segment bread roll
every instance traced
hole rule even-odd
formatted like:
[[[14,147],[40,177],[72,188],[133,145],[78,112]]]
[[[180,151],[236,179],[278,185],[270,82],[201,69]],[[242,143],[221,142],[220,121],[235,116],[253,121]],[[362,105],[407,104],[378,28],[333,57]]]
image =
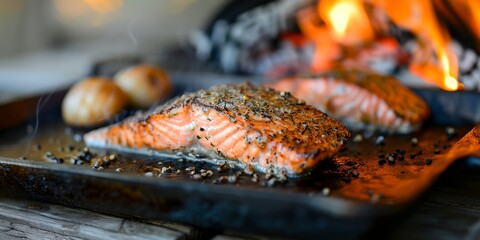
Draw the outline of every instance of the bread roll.
[[[80,127],[91,127],[108,121],[125,108],[127,101],[126,94],[112,80],[98,77],[92,77],[84,80],[74,85],[65,96],[62,105],[62,114],[65,122],[70,125]]]
[[[156,103],[166,98],[170,94],[171,86],[167,73],[163,70],[157,67],[150,65],[137,65],[124,70],[118,73],[115,77],[115,81],[120,88],[127,94],[129,103],[132,107],[147,108]]]

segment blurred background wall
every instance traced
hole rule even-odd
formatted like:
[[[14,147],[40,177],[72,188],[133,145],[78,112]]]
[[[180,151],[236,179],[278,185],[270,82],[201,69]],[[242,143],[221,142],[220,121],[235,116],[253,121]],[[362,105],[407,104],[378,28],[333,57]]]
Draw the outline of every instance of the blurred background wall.
[[[114,43],[123,42],[134,51],[145,52],[161,49],[172,44],[180,44],[187,41],[189,33],[197,29],[201,29],[210,19],[217,10],[229,1],[222,0],[72,0],[0,0],[0,58],[4,59],[13,56],[48,48],[53,48],[79,42],[93,42]]]

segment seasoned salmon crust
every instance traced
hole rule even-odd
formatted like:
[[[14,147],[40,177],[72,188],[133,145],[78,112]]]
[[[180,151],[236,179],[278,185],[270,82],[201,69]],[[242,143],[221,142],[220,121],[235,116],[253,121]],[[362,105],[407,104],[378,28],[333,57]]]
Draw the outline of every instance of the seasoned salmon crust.
[[[350,136],[349,131],[340,123],[313,107],[285,92],[277,92],[272,89],[254,86],[248,83],[236,85],[224,85],[187,94],[172,100],[143,115],[131,117],[120,123],[90,132],[84,138],[87,145],[95,147],[123,147],[139,149],[151,149],[159,151],[183,151],[199,153],[217,159],[227,159],[238,161],[240,166],[251,166],[259,172],[283,171],[290,175],[303,174],[312,168],[320,161],[335,155]]]

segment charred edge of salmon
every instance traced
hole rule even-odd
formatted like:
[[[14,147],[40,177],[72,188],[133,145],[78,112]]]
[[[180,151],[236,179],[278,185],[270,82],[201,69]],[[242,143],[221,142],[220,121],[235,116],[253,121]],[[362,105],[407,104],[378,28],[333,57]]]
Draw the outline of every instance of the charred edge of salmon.
[[[140,125],[151,128],[158,116],[173,118],[181,111],[195,111],[214,112],[219,119],[222,115],[229,123],[242,130],[247,130],[243,140],[259,149],[256,156],[233,158],[231,154],[219,152],[221,157],[240,161],[247,165],[251,165],[259,172],[278,172],[285,171],[290,176],[305,173],[315,166],[318,162],[335,155],[351,135],[343,125],[321,112],[288,94],[281,94],[273,90],[262,87],[255,87],[250,84],[216,86],[209,90],[203,90],[174,99],[140,118],[132,118],[116,125],[89,133],[84,137],[87,145],[104,147],[110,144],[141,148],[152,148],[141,139],[128,143],[124,135],[115,133],[121,132],[141,135],[133,131]],[[192,131],[202,131],[198,121],[193,126]],[[193,140],[194,144],[202,143],[201,137],[197,135]],[[210,146],[204,143],[203,147],[214,151],[216,146]],[[177,148],[189,148],[188,144]],[[248,136],[257,136],[250,140]],[[169,149],[155,149],[161,151]],[[248,146],[245,150],[250,150]]]
[[[95,150],[96,149],[102,150],[106,149],[114,151],[118,151],[127,154],[139,155],[156,157],[160,157],[172,159],[185,159],[194,162],[203,162],[219,166],[226,165],[230,170],[235,168],[239,170],[245,169],[248,165],[240,161],[224,158],[219,157],[221,156],[213,157],[209,155],[201,155],[202,151],[198,152],[191,148],[187,148],[178,150],[170,151],[167,150],[161,151],[149,148],[143,148],[135,149],[127,147],[117,146],[112,146],[90,145],[91,148]],[[289,174],[287,171],[286,176],[290,178],[304,178],[309,176],[314,169],[313,168],[299,174]],[[273,171],[267,172],[275,175],[284,174],[279,171],[275,169],[270,169]],[[260,169],[255,168],[255,166],[252,166],[255,171],[266,173]]]
[[[146,155],[156,157],[160,157],[174,159],[186,159],[195,162],[204,162],[216,165],[222,165],[226,164],[230,168],[237,168],[242,169],[246,167],[245,163],[235,160],[222,158],[217,156],[218,157],[212,157],[208,155],[203,155],[201,151],[197,152],[194,148],[188,148],[177,150],[169,150],[159,151],[154,149],[148,148],[132,148],[121,146],[105,146],[92,144],[91,147],[93,149],[107,149],[124,153],[128,154],[139,155]]]

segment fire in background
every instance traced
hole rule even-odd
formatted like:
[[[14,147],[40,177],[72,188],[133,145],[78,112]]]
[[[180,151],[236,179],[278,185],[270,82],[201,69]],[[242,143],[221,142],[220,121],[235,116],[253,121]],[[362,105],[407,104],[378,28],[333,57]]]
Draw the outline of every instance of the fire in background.
[[[211,61],[222,70],[231,73],[242,73],[268,76],[272,78],[295,74],[309,74],[327,70],[339,65],[366,68],[384,74],[397,76],[400,80],[408,85],[435,85],[445,90],[453,91],[459,89],[480,90],[480,62],[479,58],[480,22],[480,3],[466,0],[457,1],[449,0],[407,0],[400,3],[384,0],[350,0],[284,1],[260,1],[264,4],[235,3],[225,8],[203,33],[194,35],[193,39],[199,58]]]

